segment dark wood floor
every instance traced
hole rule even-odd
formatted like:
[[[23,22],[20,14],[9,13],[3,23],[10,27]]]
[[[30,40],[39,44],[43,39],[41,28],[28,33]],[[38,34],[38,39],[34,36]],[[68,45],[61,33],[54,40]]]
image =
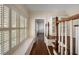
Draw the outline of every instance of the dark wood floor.
[[[37,42],[39,43],[35,42],[31,51],[30,55],[49,55],[48,51],[44,42],[40,40],[40,41]]]
[[[32,49],[30,53],[30,55],[49,55],[46,45],[44,42],[44,34],[42,33],[38,33],[36,40],[37,38],[37,42],[35,42]],[[51,53],[52,55],[53,53],[53,48],[50,46],[48,47]]]

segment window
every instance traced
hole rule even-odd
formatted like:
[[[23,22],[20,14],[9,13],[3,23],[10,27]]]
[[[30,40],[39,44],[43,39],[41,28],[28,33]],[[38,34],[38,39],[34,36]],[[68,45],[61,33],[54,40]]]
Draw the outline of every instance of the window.
[[[10,11],[8,7],[4,5],[0,5],[0,54],[5,54],[15,47],[18,45],[16,44],[18,44],[24,40],[27,36],[27,19],[24,18],[24,16],[20,16],[16,11],[15,13],[15,10],[10,9]],[[10,15],[11,13],[11,17]],[[11,28],[10,26],[11,24]],[[12,19],[9,19],[10,18]],[[10,24],[10,22],[11,22],[11,23]],[[11,37],[10,38],[10,36],[11,36]],[[19,41],[20,41],[20,42],[19,43]],[[11,42],[11,43],[10,44],[10,42]]]
[[[1,35],[2,35],[0,30],[0,55],[1,53]]]
[[[9,30],[5,28],[9,28],[9,8],[3,5],[0,5],[0,30],[1,28],[0,33],[0,54],[4,54],[8,52],[9,50]]]
[[[25,29],[27,26],[27,19],[25,17]]]
[[[25,38],[25,34],[24,29],[21,29],[20,32],[20,42],[22,42]]]
[[[2,6],[0,4],[0,27],[1,29],[1,25],[2,13]]]
[[[27,29],[25,27],[25,38],[27,38]]]
[[[4,22],[3,20],[4,27],[8,28],[9,26],[9,8],[5,6],[4,7]]]
[[[1,25],[2,21],[1,23],[2,19],[2,5],[0,5],[0,28],[1,30]],[[2,34],[0,30],[0,55],[2,53],[1,50],[2,49],[1,47],[2,43],[1,45],[2,39]]]
[[[22,42],[25,38],[25,18],[22,16],[20,16],[20,42]]]
[[[27,19],[25,19],[25,38],[27,38]]]
[[[23,16],[20,16],[20,27],[24,27],[25,25],[25,21]]]
[[[13,9],[11,12],[11,48],[15,47],[16,45],[16,13]],[[15,29],[14,30],[14,28],[15,28]]]
[[[2,20],[3,25],[2,23],[3,29],[2,34],[2,38],[3,42],[2,40],[3,46],[2,44],[3,48],[3,54],[7,53],[9,50],[9,30],[5,28],[9,28],[9,8],[5,6],[3,6],[4,10],[3,11],[3,22]]]
[[[3,48],[4,48],[3,51],[5,53],[9,51],[9,31],[3,31],[3,45],[4,43]]]
[[[12,47],[11,45],[12,48],[16,46],[16,30],[12,30],[12,32],[11,36],[12,34],[11,38],[12,42],[11,43]]]
[[[9,31],[0,31],[0,54],[4,53],[2,54],[4,54],[8,52],[9,50]]]
[[[16,27],[16,13],[13,9],[12,11],[12,18],[11,16],[12,20],[11,19],[12,22],[12,27]]]

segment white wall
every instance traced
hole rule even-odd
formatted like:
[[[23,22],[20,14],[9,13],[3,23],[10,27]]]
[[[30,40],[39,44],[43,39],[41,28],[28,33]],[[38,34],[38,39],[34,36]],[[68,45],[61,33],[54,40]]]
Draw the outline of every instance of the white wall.
[[[38,30],[38,23],[36,21],[35,28],[36,26],[35,30],[36,32],[35,33],[37,36]]]

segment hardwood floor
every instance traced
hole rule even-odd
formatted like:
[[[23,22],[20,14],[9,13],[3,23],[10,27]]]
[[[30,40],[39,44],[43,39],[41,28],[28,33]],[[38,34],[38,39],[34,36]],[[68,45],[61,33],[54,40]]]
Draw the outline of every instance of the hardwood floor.
[[[44,34],[42,33],[38,33],[37,38],[37,42],[34,43],[32,50],[31,49],[30,55],[49,55],[46,45],[44,42]]]
[[[35,44],[34,44],[32,49],[30,55],[49,55],[48,51],[44,42],[40,40],[40,41],[37,42],[39,43],[35,42]]]

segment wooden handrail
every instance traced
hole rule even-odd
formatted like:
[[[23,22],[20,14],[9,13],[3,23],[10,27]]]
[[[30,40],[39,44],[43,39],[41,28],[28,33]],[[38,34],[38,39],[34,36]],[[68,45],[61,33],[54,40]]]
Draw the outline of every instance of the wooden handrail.
[[[79,19],[79,14],[77,14],[72,16],[71,16],[67,18],[62,18],[62,20],[58,20],[57,23],[68,21],[73,20]]]

